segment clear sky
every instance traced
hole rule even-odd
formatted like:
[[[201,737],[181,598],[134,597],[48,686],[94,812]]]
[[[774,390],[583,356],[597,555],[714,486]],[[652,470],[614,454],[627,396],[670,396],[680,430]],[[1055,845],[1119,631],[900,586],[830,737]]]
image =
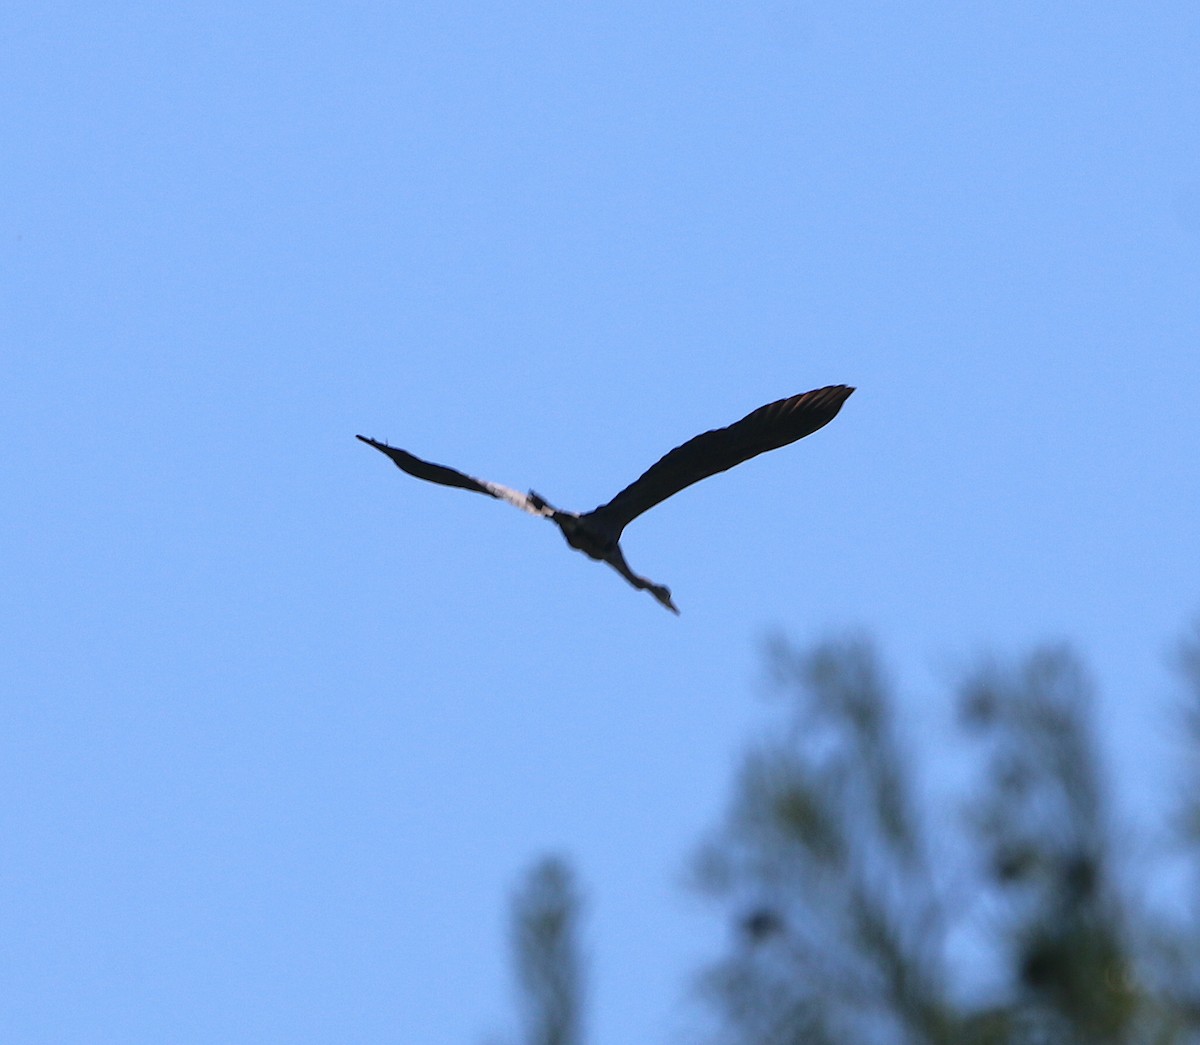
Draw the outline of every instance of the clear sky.
[[[737,755],[761,724],[762,639],[774,629],[803,644],[848,627],[877,635],[918,728],[949,719],[945,681],[980,652],[1018,653],[1040,639],[1070,639],[1093,668],[1130,811],[1147,819],[1172,770],[1168,649],[1200,607],[1200,7],[1187,2],[999,3],[64,3],[9,0],[0,11],[0,432],[1,436],[0,1037],[9,1042],[470,1042],[512,1027],[506,901],[523,868],[549,850],[575,861],[586,889],[592,1040],[600,1045],[687,1039],[689,974],[725,941],[719,918],[683,887],[690,852],[722,813]],[[841,381],[859,389],[828,429],[683,493],[630,526],[624,544],[632,567],[673,587],[681,618],[566,546],[553,527],[480,497],[415,482],[352,437],[359,431],[578,510],[595,507],[677,442],[776,398]]]

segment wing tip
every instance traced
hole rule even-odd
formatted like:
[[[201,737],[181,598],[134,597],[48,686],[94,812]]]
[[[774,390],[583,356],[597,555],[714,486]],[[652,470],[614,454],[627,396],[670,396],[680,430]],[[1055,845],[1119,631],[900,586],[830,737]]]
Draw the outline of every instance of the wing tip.
[[[806,394],[813,396],[816,401],[826,403],[839,409],[856,390],[856,387],[844,384],[838,384],[818,389]]]

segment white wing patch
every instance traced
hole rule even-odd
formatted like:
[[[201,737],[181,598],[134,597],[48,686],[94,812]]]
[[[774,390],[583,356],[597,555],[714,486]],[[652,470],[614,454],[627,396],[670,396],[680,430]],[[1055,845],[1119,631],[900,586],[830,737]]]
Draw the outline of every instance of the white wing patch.
[[[503,500],[512,505],[531,514],[542,517],[550,517],[554,511],[543,501],[539,498],[535,499],[514,489],[498,484],[472,477],[494,497]]]

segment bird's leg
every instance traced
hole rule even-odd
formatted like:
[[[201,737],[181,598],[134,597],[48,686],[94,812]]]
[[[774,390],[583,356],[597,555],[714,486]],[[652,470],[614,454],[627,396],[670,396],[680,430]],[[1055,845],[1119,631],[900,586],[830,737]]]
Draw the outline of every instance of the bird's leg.
[[[681,611],[673,604],[670,591],[666,586],[656,584],[648,579],[633,572],[628,565],[619,546],[614,544],[604,557],[606,562],[625,578],[631,585],[640,590],[647,590],[663,605],[677,615]]]

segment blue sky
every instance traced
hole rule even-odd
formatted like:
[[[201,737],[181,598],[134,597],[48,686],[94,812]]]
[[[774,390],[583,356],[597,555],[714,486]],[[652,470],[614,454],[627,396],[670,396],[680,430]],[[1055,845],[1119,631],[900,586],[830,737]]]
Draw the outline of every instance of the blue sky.
[[[1129,818],[1149,832],[1174,777],[1168,647],[1200,610],[1200,65],[1200,12],[1194,3],[282,4],[13,4],[0,12],[0,294],[4,691],[0,712],[1,1037],[15,1042],[465,1042],[512,1027],[505,907],[521,871],[544,851],[565,852],[583,872],[594,1042],[687,1040],[689,974],[726,939],[718,917],[681,886],[694,845],[721,816],[738,753],[761,725],[762,641],[774,629],[802,644],[850,627],[876,635],[899,683],[910,729],[930,736],[929,777],[953,761],[946,683],[979,652],[1018,653],[1042,639],[1070,639],[1092,666]],[[564,545],[553,528],[481,498],[413,482],[352,438],[359,431],[581,511],[605,500],[674,444],[784,395],[843,381],[860,389],[827,430],[687,491],[629,527],[624,544],[632,567],[673,587],[680,619]]]

